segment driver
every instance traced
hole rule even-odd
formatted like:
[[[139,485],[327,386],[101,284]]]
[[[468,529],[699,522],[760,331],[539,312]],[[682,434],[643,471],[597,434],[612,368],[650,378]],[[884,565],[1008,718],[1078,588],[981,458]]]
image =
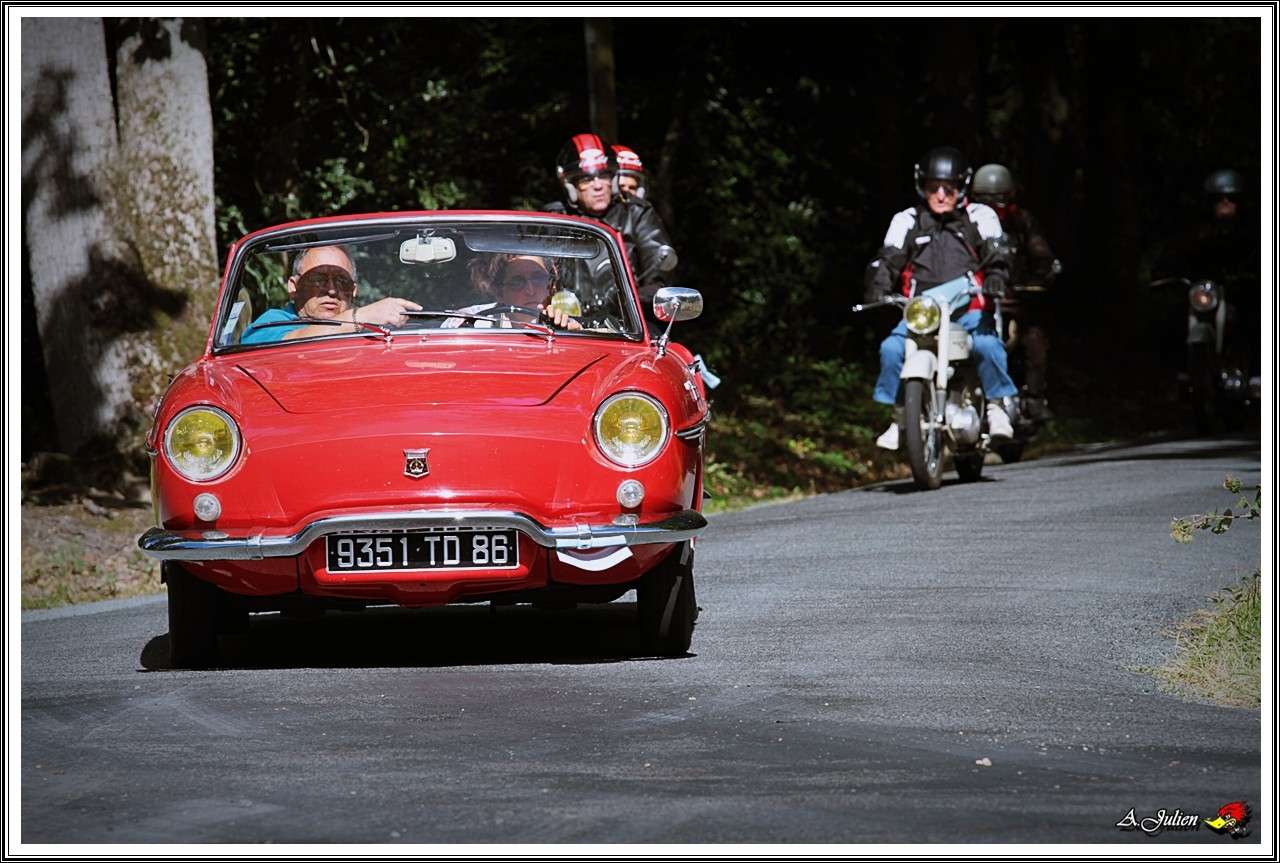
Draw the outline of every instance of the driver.
[[[240,344],[267,343],[308,337],[360,331],[357,322],[388,326],[401,326],[406,322],[405,310],[421,310],[421,305],[409,300],[389,296],[358,309],[353,304],[357,289],[355,262],[342,246],[319,246],[307,249],[295,256],[291,275],[286,285],[290,301],[282,308],[267,310],[249,325],[240,339]],[[303,319],[353,321],[349,327],[304,323]],[[289,321],[299,321],[296,327],[286,326]]]
[[[914,168],[916,189],[925,206],[908,208],[894,215],[878,255],[866,271],[866,301],[874,302],[900,288],[910,296],[961,277],[975,268],[990,249],[989,241],[1003,235],[997,215],[987,205],[967,203],[965,195],[972,173],[960,151],[946,146],[931,149]],[[992,306],[979,295],[957,323],[972,335],[977,368],[987,402],[988,426],[992,438],[1012,438],[1012,422],[998,400],[1014,396],[1018,392],[1008,374],[1005,347],[995,330]],[[901,321],[881,344],[881,369],[872,398],[879,403],[894,405],[894,422],[877,440],[877,446],[891,450],[898,449],[904,410],[898,402],[901,389],[899,378],[905,355],[906,323]],[[1008,263],[998,254],[985,267],[983,294],[999,295],[1004,292]]]

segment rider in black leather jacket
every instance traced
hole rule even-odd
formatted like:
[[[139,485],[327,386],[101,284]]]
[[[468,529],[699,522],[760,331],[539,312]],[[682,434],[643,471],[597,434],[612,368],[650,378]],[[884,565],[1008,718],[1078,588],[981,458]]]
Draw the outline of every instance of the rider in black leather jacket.
[[[628,258],[633,269],[646,315],[651,316],[652,297],[665,283],[676,262],[676,256],[661,218],[651,204],[641,198],[619,195],[616,183],[617,164],[614,150],[597,135],[587,133],[574,136],[562,149],[557,161],[557,173],[565,191],[565,200],[546,204],[542,210],[599,219],[612,227],[622,235]]]

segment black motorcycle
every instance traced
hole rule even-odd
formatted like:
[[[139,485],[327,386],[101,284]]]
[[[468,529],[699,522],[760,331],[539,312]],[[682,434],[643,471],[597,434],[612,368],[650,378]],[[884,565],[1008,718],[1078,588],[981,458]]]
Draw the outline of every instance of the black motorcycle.
[[[995,450],[1005,464],[1020,461],[1026,447],[1052,416],[1044,390],[1044,381],[1035,392],[1028,386],[1026,370],[1028,363],[1025,341],[1038,335],[1026,327],[1022,311],[1030,306],[1043,303],[1047,288],[1040,284],[1013,285],[1002,304],[996,306],[996,322],[1009,358],[1009,372],[1020,390],[1012,405],[1006,405],[1014,430],[1014,437],[996,446]],[[1056,276],[1061,270],[1061,265],[1055,259],[1049,278]]]
[[[1247,414],[1260,404],[1260,380],[1257,361],[1252,359],[1247,328],[1239,320],[1236,306],[1227,302],[1225,283],[1209,279],[1165,278],[1152,283],[1152,287],[1173,286],[1185,289],[1187,298],[1186,369],[1180,377],[1197,432],[1203,435],[1211,432],[1218,421],[1232,429],[1241,427]]]

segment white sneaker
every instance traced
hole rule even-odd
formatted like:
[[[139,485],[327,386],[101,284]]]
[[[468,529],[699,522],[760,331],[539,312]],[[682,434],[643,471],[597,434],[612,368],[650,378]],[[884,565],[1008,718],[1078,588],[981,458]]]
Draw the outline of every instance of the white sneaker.
[[[987,401],[987,418],[989,431],[991,438],[1013,438],[1013,429],[1009,417],[1001,405],[995,401]]]
[[[900,406],[894,406],[894,419],[889,427],[876,441],[877,446],[892,451],[898,450],[900,439],[900,429],[904,422],[904,409]]]
[[[877,438],[876,443],[881,448],[892,451],[896,451],[899,447],[899,427],[897,422],[893,422],[884,433]]]

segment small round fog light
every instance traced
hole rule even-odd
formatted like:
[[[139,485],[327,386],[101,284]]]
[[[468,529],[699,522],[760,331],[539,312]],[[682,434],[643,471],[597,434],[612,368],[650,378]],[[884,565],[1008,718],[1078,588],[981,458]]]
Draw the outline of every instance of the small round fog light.
[[[221,515],[221,505],[219,500],[213,493],[201,493],[194,498],[193,509],[196,517],[202,521],[209,522],[215,521]]]
[[[639,506],[644,499],[645,489],[641,482],[633,479],[628,479],[620,483],[617,489],[616,498],[619,504],[625,508],[634,508]]]

